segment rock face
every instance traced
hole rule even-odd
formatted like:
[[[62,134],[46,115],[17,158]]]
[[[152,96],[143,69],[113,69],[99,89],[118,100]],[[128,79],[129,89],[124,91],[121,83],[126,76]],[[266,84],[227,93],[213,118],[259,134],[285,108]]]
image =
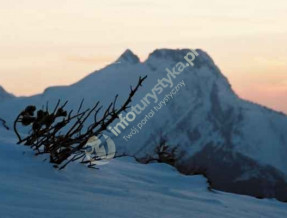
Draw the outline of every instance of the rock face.
[[[231,150],[230,151],[220,148],[219,148],[211,143],[207,145],[198,153],[186,160],[179,162],[176,167],[181,172],[185,174],[204,174],[209,180],[211,187],[218,190],[226,191],[241,194],[250,195],[259,198],[276,198],[281,201],[287,201],[287,189],[286,176],[274,167],[267,165],[262,165],[256,161],[240,153],[236,153]]]
[[[158,95],[159,101],[155,102],[151,100],[149,104],[141,114],[137,115],[135,120],[116,137],[110,133],[117,146],[117,151],[142,157],[148,154],[152,154],[159,140],[160,136],[164,136],[170,144],[179,146],[179,153],[178,160],[175,165],[179,171],[187,174],[200,173],[206,174],[215,189],[259,197],[277,198],[282,201],[287,201],[286,179],[287,171],[287,116],[262,106],[240,99],[234,92],[229,83],[208,55],[204,51],[197,49],[198,55],[194,61],[194,66],[185,68],[173,81],[173,87],[168,86]],[[8,102],[0,103],[0,117],[10,117],[9,122],[28,104],[43,105],[48,101],[51,107],[56,103],[58,99],[69,100],[69,107],[75,109],[84,97],[87,106],[91,106],[100,99],[104,106],[108,105],[116,94],[120,95],[119,104],[128,96],[130,85],[135,84],[139,76],[147,75],[148,77],[143,86],[137,94],[131,105],[139,104],[144,97],[149,93],[162,77],[166,77],[167,73],[166,68],[172,70],[176,63],[185,61],[184,56],[191,50],[185,49],[180,50],[158,49],[151,53],[145,62],[140,62],[137,56],[128,50],[114,63],[101,70],[91,74],[77,83],[67,87],[58,87],[50,88],[43,94],[27,98],[16,99]],[[180,82],[184,82],[185,86],[180,87],[172,98],[156,112],[154,107],[159,105],[160,101],[174,89]],[[131,129],[144,119],[151,110],[155,111],[154,115],[145,122],[136,134],[130,135]],[[127,141],[122,138],[131,135]],[[117,120],[112,126],[116,125]]]

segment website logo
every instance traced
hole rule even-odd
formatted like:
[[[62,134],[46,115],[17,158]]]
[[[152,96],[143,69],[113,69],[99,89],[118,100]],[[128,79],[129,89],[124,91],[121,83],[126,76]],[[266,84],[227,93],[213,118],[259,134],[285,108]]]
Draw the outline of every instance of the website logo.
[[[103,141],[96,136],[92,136],[87,142],[85,146],[83,148],[85,152],[85,157],[91,164],[100,165],[104,165],[109,163],[114,157],[116,153],[116,147],[114,142],[109,136],[103,135],[102,135],[101,139],[105,139]]]

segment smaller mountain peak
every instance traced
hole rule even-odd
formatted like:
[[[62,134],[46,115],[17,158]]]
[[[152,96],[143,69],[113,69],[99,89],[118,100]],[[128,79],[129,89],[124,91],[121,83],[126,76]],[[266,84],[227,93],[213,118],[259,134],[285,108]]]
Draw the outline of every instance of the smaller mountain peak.
[[[5,92],[4,88],[0,85],[0,92]]]
[[[116,62],[123,62],[133,64],[139,63],[140,61],[137,55],[136,55],[129,49],[127,49],[117,60]]]
[[[5,100],[3,99],[13,98],[14,96],[15,95],[8,93],[0,84],[0,99]]]

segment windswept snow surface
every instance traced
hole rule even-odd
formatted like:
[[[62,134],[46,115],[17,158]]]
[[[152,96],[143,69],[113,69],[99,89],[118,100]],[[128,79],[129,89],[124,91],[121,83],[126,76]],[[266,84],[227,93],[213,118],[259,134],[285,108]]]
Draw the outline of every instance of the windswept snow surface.
[[[280,218],[287,217],[287,204],[281,203],[275,200],[260,200],[255,198],[216,191],[214,193],[207,190],[207,184],[205,178],[198,176],[185,176],[180,174],[173,168],[164,164],[156,164],[142,165],[129,158],[114,159],[110,164],[103,166],[98,170],[89,169],[79,164],[73,164],[63,171],[56,170],[42,157],[35,157],[29,148],[15,144],[15,138],[12,132],[0,130],[0,218],[7,218],[89,218],[93,217],[102,218],[187,218],[194,217],[211,218],[215,217],[226,218],[261,218]]]

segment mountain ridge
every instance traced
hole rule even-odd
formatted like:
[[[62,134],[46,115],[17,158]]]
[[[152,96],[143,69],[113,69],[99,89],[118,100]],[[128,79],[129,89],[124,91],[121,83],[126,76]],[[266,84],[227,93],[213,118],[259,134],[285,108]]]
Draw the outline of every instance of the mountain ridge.
[[[0,85],[0,100],[4,100],[14,98],[15,96],[13,94],[9,93]]]
[[[175,166],[181,171],[189,174],[208,169],[216,188],[225,191],[245,194],[260,197],[276,198],[283,201],[287,199],[287,191],[285,190],[287,170],[287,161],[285,157],[287,153],[287,116],[257,104],[246,101],[238,97],[225,77],[208,54],[202,50],[196,49],[199,55],[194,61],[194,67],[187,68],[174,80],[174,84],[184,80],[186,86],[176,96],[151,119],[145,125],[138,134],[126,142],[121,137],[113,138],[117,145],[118,152],[123,152],[140,158],[148,154],[152,154],[161,135],[165,137],[171,145],[180,145],[180,156]],[[134,98],[132,105],[139,101],[152,89],[159,79],[166,75],[166,68],[172,68],[179,61],[184,61],[184,56],[189,49],[158,49],[151,53],[144,62],[136,61],[135,55],[129,50],[123,53],[123,61],[119,63],[113,63],[100,70],[94,72],[71,86],[50,88],[43,94],[26,98],[18,98],[1,104],[0,111],[0,117],[7,117],[7,122],[12,122],[18,113],[27,105],[32,103],[38,106],[45,105],[48,100],[51,107],[60,99],[69,100],[69,109],[74,109],[84,97],[87,108],[100,100],[105,107],[112,101],[114,96],[119,94],[119,105],[128,95],[130,85],[134,85],[137,81],[139,76],[148,76],[141,89]],[[152,109],[155,104],[151,104],[144,113],[139,116],[130,127],[141,121],[148,111]],[[238,173],[233,173],[229,165],[231,162]],[[161,100],[171,89],[167,89],[160,96]],[[126,128],[122,134],[127,135],[131,128]],[[254,168],[258,169],[262,175],[254,174]],[[254,184],[258,184],[259,189],[253,192]],[[248,179],[238,183],[239,179],[244,177]],[[221,158],[212,158],[215,154]]]

